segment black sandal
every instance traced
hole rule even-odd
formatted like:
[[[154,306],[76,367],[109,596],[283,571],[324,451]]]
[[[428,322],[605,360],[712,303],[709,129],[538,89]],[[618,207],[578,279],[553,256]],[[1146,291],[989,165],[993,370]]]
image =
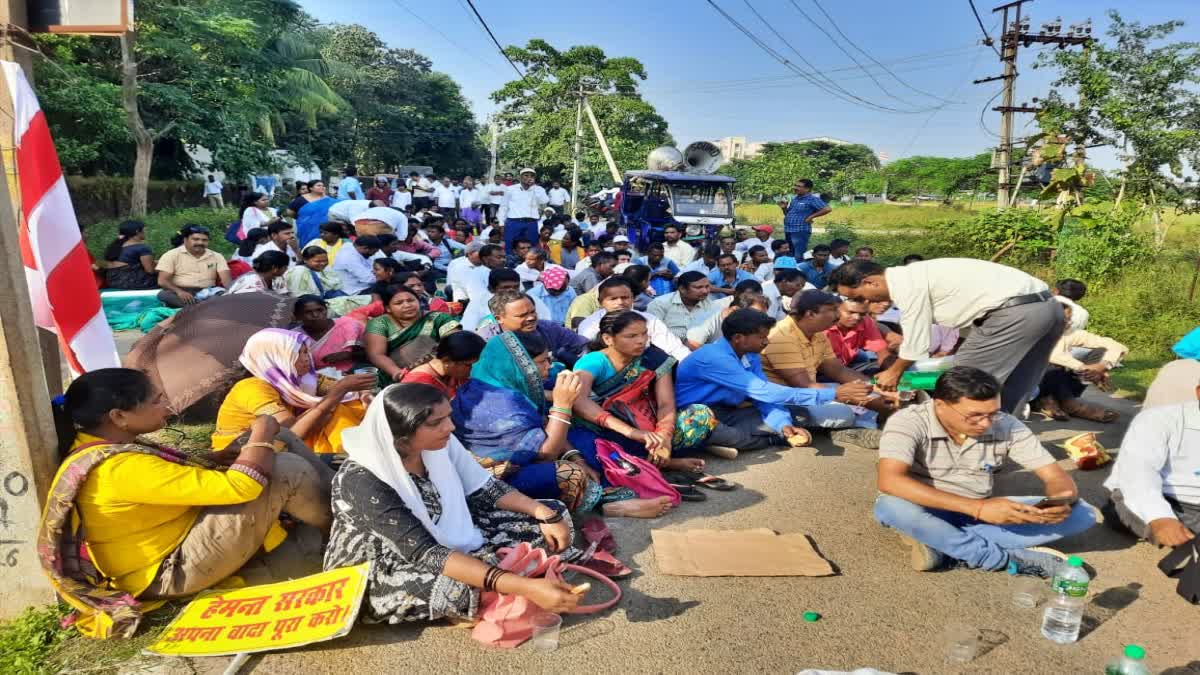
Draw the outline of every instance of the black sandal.
[[[690,484],[680,484],[673,482],[669,482],[670,486],[678,492],[683,501],[698,502],[706,501],[708,497]]]

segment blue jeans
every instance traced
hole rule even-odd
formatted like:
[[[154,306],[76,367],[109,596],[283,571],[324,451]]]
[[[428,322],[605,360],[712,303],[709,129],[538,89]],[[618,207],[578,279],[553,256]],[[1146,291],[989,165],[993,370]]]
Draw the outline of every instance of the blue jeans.
[[[877,521],[971,567],[992,570],[1004,569],[1008,562],[1008,551],[1042,545],[1083,532],[1096,524],[1095,510],[1082,499],[1075,503],[1068,518],[1061,523],[1049,525],[1035,524],[1019,524],[995,525],[982,522],[960,513],[927,508],[890,495],[882,494],[875,501],[874,514]],[[1007,497],[1026,504],[1036,504],[1042,497]]]
[[[869,428],[878,428],[877,413],[869,410],[860,413],[853,407],[836,401],[827,403],[809,406],[795,406],[791,405],[787,407],[797,425],[807,428],[839,429],[852,427]]]
[[[523,218],[506,218],[504,225],[504,237],[506,253],[512,254],[514,250],[514,242],[518,239],[525,239],[535,246],[539,240],[538,225],[537,219]]]
[[[785,231],[785,238],[791,244],[792,250],[792,256],[796,259],[797,263],[803,262],[803,255],[808,249],[808,244],[812,233],[810,228],[800,231]]]

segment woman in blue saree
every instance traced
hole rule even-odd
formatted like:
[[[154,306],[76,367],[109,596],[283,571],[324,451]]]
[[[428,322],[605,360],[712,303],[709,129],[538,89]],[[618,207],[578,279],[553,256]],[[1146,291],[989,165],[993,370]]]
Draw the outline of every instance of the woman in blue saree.
[[[573,511],[588,511],[603,503],[602,513],[612,516],[655,517],[671,507],[668,497],[651,500],[630,498],[632,493],[622,490],[605,492],[579,451],[570,448],[566,441],[572,407],[580,389],[578,376],[568,371],[559,374],[548,400],[543,384],[549,372],[551,361],[546,343],[535,333],[504,332],[488,341],[467,382],[461,386],[451,404],[456,436],[484,467],[517,490],[536,499],[560,499]]]

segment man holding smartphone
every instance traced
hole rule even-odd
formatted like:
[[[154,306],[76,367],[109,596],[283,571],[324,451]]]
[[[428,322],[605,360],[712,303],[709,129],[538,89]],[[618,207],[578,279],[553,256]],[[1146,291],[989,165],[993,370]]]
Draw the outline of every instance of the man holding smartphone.
[[[874,506],[874,516],[882,524],[898,531],[911,550],[911,564],[916,571],[928,571],[959,562],[969,567],[1051,578],[1063,554],[1039,546],[1085,531],[1097,522],[1094,508],[1079,499],[1075,483],[1024,424],[1000,409],[1001,385],[996,378],[977,368],[957,366],[940,375],[930,401],[898,412],[889,419],[881,438],[877,477],[880,494]],[[1035,474],[1043,482],[1045,497],[993,497],[993,475],[1008,459]]]

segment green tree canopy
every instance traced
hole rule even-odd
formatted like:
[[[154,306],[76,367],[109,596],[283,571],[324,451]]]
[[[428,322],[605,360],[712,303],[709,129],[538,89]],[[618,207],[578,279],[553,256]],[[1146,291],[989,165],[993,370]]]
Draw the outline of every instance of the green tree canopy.
[[[505,49],[506,54],[526,72],[526,78],[510,81],[490,96],[500,106],[499,121],[507,129],[502,138],[499,154],[501,163],[508,167],[534,166],[545,177],[569,182],[571,177],[578,89],[599,93],[589,99],[619,171],[645,168],[646,155],[657,146],[675,143],[668,131],[666,120],[638,93],[638,84],[647,77],[643,64],[635,58],[609,57],[597,46],[574,46],[564,52],[539,39],[533,39],[524,47],[511,46]],[[612,181],[598,145],[585,119],[584,151],[581,162],[580,182],[589,188],[610,185]]]
[[[986,190],[994,188],[994,175],[990,169],[991,153],[981,153],[972,157],[958,158],[915,156],[896,160],[882,169],[879,176],[886,180],[888,196],[903,197],[921,194],[930,194],[942,197],[949,197],[962,190]]]
[[[1065,134],[1075,142],[1112,145],[1126,164],[1123,183],[1129,194],[1143,198],[1175,192],[1163,169],[1180,178],[1185,160],[1200,167],[1200,42],[1179,42],[1159,44],[1184,24],[1180,20],[1148,25],[1124,20],[1117,11],[1110,11],[1106,40],[1098,40],[1085,50],[1052,50],[1043,53],[1038,65],[1056,68],[1058,76],[1053,85],[1073,87],[1076,101],[1070,102],[1054,90],[1043,104],[1042,125]]]
[[[735,160],[724,166],[721,172],[739,179],[736,187],[740,195],[762,195],[777,196],[790,193],[793,183],[800,178],[808,178],[814,181],[815,189],[828,196],[839,196],[853,191],[853,185],[861,177],[879,168],[879,162],[873,150],[863,144],[848,144],[823,141],[809,141],[798,143],[767,143],[758,155],[752,159]]]

